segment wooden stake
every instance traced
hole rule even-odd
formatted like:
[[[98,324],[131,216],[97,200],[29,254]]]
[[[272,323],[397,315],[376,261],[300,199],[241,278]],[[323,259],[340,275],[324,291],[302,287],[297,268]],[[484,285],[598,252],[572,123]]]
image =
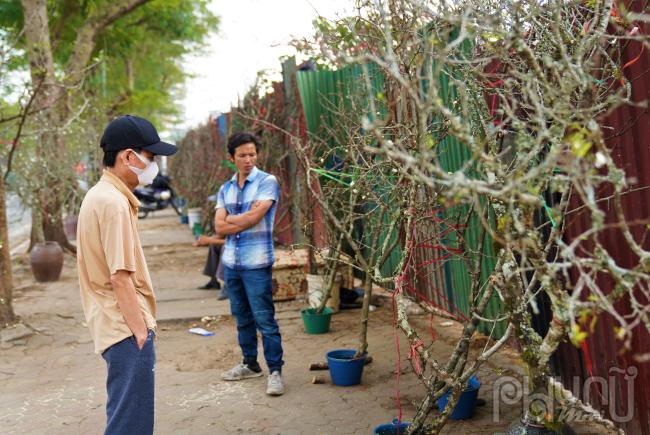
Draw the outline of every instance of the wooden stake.
[[[326,362],[316,362],[314,363],[310,363],[309,365],[309,369],[310,371],[323,370],[328,370],[328,363]],[[369,364],[373,361],[373,357],[371,356],[367,356],[365,360],[364,365],[368,365]]]

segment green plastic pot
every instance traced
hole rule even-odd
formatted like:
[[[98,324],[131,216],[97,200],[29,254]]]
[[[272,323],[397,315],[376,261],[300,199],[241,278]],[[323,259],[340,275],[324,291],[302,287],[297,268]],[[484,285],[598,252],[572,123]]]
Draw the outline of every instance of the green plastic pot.
[[[308,334],[321,334],[329,332],[331,317],[333,312],[331,308],[326,307],[321,314],[317,314],[315,308],[306,308],[301,310],[301,313],[305,328],[305,332]]]

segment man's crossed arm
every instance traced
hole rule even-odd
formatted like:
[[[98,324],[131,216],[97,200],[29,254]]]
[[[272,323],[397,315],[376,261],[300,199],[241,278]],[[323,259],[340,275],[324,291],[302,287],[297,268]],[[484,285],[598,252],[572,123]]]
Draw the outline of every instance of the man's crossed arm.
[[[226,235],[235,234],[241,232],[258,224],[273,204],[273,200],[263,200],[259,201],[255,201],[249,211],[238,215],[228,215],[228,214],[225,208],[219,208],[216,213],[215,218],[215,229],[219,234]]]

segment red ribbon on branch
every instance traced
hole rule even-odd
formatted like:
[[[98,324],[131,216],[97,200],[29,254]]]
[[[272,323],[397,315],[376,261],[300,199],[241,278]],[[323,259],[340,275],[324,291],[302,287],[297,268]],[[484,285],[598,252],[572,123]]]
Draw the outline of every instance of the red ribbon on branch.
[[[622,86],[624,83],[624,78],[623,71],[627,68],[633,65],[640,60],[640,59],[644,52],[645,45],[643,44],[642,43],[640,53],[633,59],[627,62],[621,69],[621,77],[620,81]]]
[[[417,350],[423,347],[424,343],[419,339],[411,343],[409,352],[408,359],[412,361],[415,367],[415,371],[418,376],[422,374],[423,370],[422,371],[421,359],[419,354]]]

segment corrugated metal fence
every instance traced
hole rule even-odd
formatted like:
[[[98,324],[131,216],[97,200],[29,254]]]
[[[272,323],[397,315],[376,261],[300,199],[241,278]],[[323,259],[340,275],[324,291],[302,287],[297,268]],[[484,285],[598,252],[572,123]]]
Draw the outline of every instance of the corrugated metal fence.
[[[650,352],[650,335],[643,326],[635,328],[632,349],[624,349],[623,342],[615,338],[614,329],[617,324],[610,315],[600,316],[594,332],[587,341],[589,358],[593,367],[592,374],[605,380],[606,388],[593,387],[588,390],[589,401],[616,421],[630,434],[650,434],[650,363],[635,360],[634,354]],[[616,110],[602,122],[610,136],[605,138],[618,167],[624,169],[627,178],[634,181],[629,191],[622,199],[625,218],[628,222],[645,222],[650,216],[650,172],[646,166],[650,163],[650,110],[646,107],[627,105]],[[556,352],[556,367],[566,386],[571,389],[574,379],[582,381],[588,376],[583,352],[569,345],[565,345]],[[632,83],[632,102],[650,102],[650,54],[646,48],[645,53],[624,70],[625,77]],[[618,264],[625,267],[633,267],[640,260],[628,249],[620,230],[613,228],[605,231],[598,239]],[[577,238],[591,226],[591,217],[585,213],[579,213],[569,219],[568,234],[569,240]],[[650,232],[645,224],[631,225],[634,238],[646,250],[650,249]],[[642,44],[632,41],[623,49],[621,63],[626,64],[639,56]],[[628,10],[640,13],[648,13],[650,1],[624,1]],[[617,220],[613,208],[604,200],[601,208],[606,215],[606,223],[616,224]],[[597,281],[598,285],[606,294],[613,290],[612,283],[600,277]],[[616,305],[618,313],[630,313],[630,300],[626,299]],[[650,23],[636,23],[643,34],[650,35]],[[639,294],[639,303],[650,304],[643,295]],[[600,198],[605,198],[609,193],[604,190],[598,194]]]
[[[335,71],[324,70],[316,71],[299,71],[296,76],[308,132],[315,143],[326,143],[329,149],[343,148],[350,133],[345,127],[350,123],[345,121],[345,117],[353,110],[359,113],[363,113],[371,119],[375,114],[371,113],[369,99],[376,99],[377,93],[383,91],[383,77],[374,64],[349,66]],[[391,276],[400,262],[400,246],[393,250],[381,269],[384,275]],[[367,232],[362,227],[359,231],[360,242],[368,245]],[[383,234],[379,244],[387,237],[394,241],[399,235],[399,230],[395,230],[392,234]],[[328,170],[334,168],[336,163],[331,156],[324,164]],[[389,222],[389,212],[378,225],[387,226]],[[386,109],[379,102],[375,101],[381,116]],[[369,77],[372,89],[369,95],[365,77]],[[364,204],[366,209],[372,208],[372,204]],[[365,255],[370,255],[367,249]]]

